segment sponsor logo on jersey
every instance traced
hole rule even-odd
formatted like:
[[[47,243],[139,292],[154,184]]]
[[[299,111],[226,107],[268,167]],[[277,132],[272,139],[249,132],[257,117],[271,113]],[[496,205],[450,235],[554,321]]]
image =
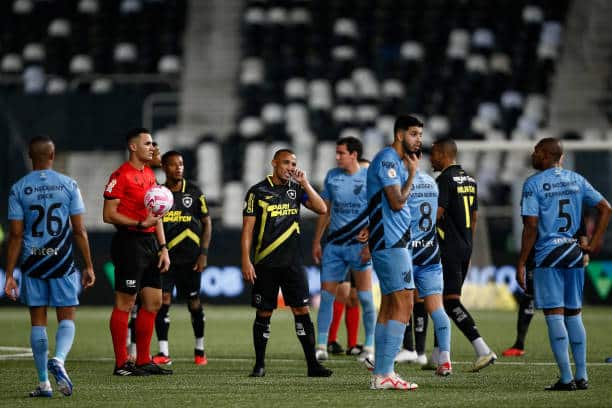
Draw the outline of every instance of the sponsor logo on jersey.
[[[167,213],[167,214],[163,216],[163,222],[184,222],[186,223],[191,222],[193,216],[189,215],[182,215],[182,211],[180,210],[172,210]]]
[[[105,191],[109,193],[111,193],[114,187],[117,183],[117,179],[112,179],[108,184]]]
[[[283,216],[288,215],[294,215],[298,214],[298,208],[291,208],[289,203],[285,203],[283,204],[275,204],[267,206],[266,210],[269,212],[271,217]]]
[[[56,248],[31,248],[31,252],[30,250],[31,255],[39,255],[43,256],[50,255],[57,255],[58,253],[58,249]]]

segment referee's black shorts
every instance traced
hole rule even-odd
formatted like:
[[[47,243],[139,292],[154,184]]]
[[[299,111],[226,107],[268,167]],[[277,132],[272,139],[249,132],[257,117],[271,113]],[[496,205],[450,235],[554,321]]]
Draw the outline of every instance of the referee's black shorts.
[[[189,264],[185,263],[177,264],[172,262],[168,271],[161,275],[162,291],[166,293],[171,293],[176,285],[178,299],[188,300],[199,296],[201,284],[201,278],[202,274],[199,270],[198,272],[192,270],[196,262],[194,259],[194,262]]]
[[[252,306],[260,310],[276,310],[279,288],[281,289],[285,304],[292,307],[299,307],[308,306],[310,302],[310,296],[308,282],[305,270],[302,265],[297,265],[282,267],[275,267],[259,266],[255,266],[256,279],[252,289]]]
[[[444,282],[443,295],[461,295],[462,286],[468,273],[470,259],[459,260],[447,257],[442,257],[441,259],[443,271],[443,280]]]
[[[160,270],[157,266],[158,262],[158,246],[156,236],[152,233],[146,233],[127,231],[121,231],[117,232],[112,238],[111,249],[111,259],[115,267],[115,291],[130,294],[135,294],[145,287],[149,287],[157,289],[161,288]]]

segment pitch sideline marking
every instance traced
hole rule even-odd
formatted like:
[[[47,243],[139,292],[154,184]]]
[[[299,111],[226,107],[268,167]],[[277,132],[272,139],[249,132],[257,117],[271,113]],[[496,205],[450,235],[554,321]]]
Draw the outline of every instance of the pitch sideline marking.
[[[31,347],[22,347],[4,346],[0,346],[0,360],[5,360],[17,358],[32,357]],[[11,354],[4,354],[9,353]]]

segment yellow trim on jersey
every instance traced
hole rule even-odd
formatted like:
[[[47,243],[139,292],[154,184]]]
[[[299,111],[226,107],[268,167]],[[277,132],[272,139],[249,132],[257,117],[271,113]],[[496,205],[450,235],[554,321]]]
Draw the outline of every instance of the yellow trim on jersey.
[[[264,201],[258,199],[258,203],[261,208],[262,206],[262,218],[260,224],[260,230],[258,236],[258,243],[256,248],[255,249],[255,262],[257,262],[257,257],[261,248],[263,236],[268,215],[267,210],[268,203]]]
[[[436,228],[438,233],[441,239],[444,240],[445,238],[445,234],[443,230],[441,228],[437,227]]]
[[[257,252],[255,254],[255,263],[258,263],[276,249],[292,235],[295,230],[298,234],[300,233],[299,224],[298,222],[294,222],[288,229],[265,249],[261,253]]]
[[[199,199],[201,203],[201,210],[202,214],[208,215],[208,210],[204,195],[201,195],[199,198]]]
[[[191,230],[190,229],[186,229],[167,243],[167,247],[169,250],[177,245],[184,240],[188,238],[192,239],[198,246],[200,243],[200,237]]]
[[[181,192],[184,193],[185,193],[186,187],[186,180],[184,179],[182,179],[182,187]]]
[[[268,175],[266,178],[268,181],[270,185],[270,186],[274,187],[275,185],[272,180],[272,175]]]

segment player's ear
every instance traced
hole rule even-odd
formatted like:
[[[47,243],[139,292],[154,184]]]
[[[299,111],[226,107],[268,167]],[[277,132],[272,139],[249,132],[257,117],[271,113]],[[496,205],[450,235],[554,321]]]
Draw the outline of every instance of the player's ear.
[[[561,154],[560,158],[559,159],[559,165],[561,166],[563,165],[564,155],[565,154]]]

